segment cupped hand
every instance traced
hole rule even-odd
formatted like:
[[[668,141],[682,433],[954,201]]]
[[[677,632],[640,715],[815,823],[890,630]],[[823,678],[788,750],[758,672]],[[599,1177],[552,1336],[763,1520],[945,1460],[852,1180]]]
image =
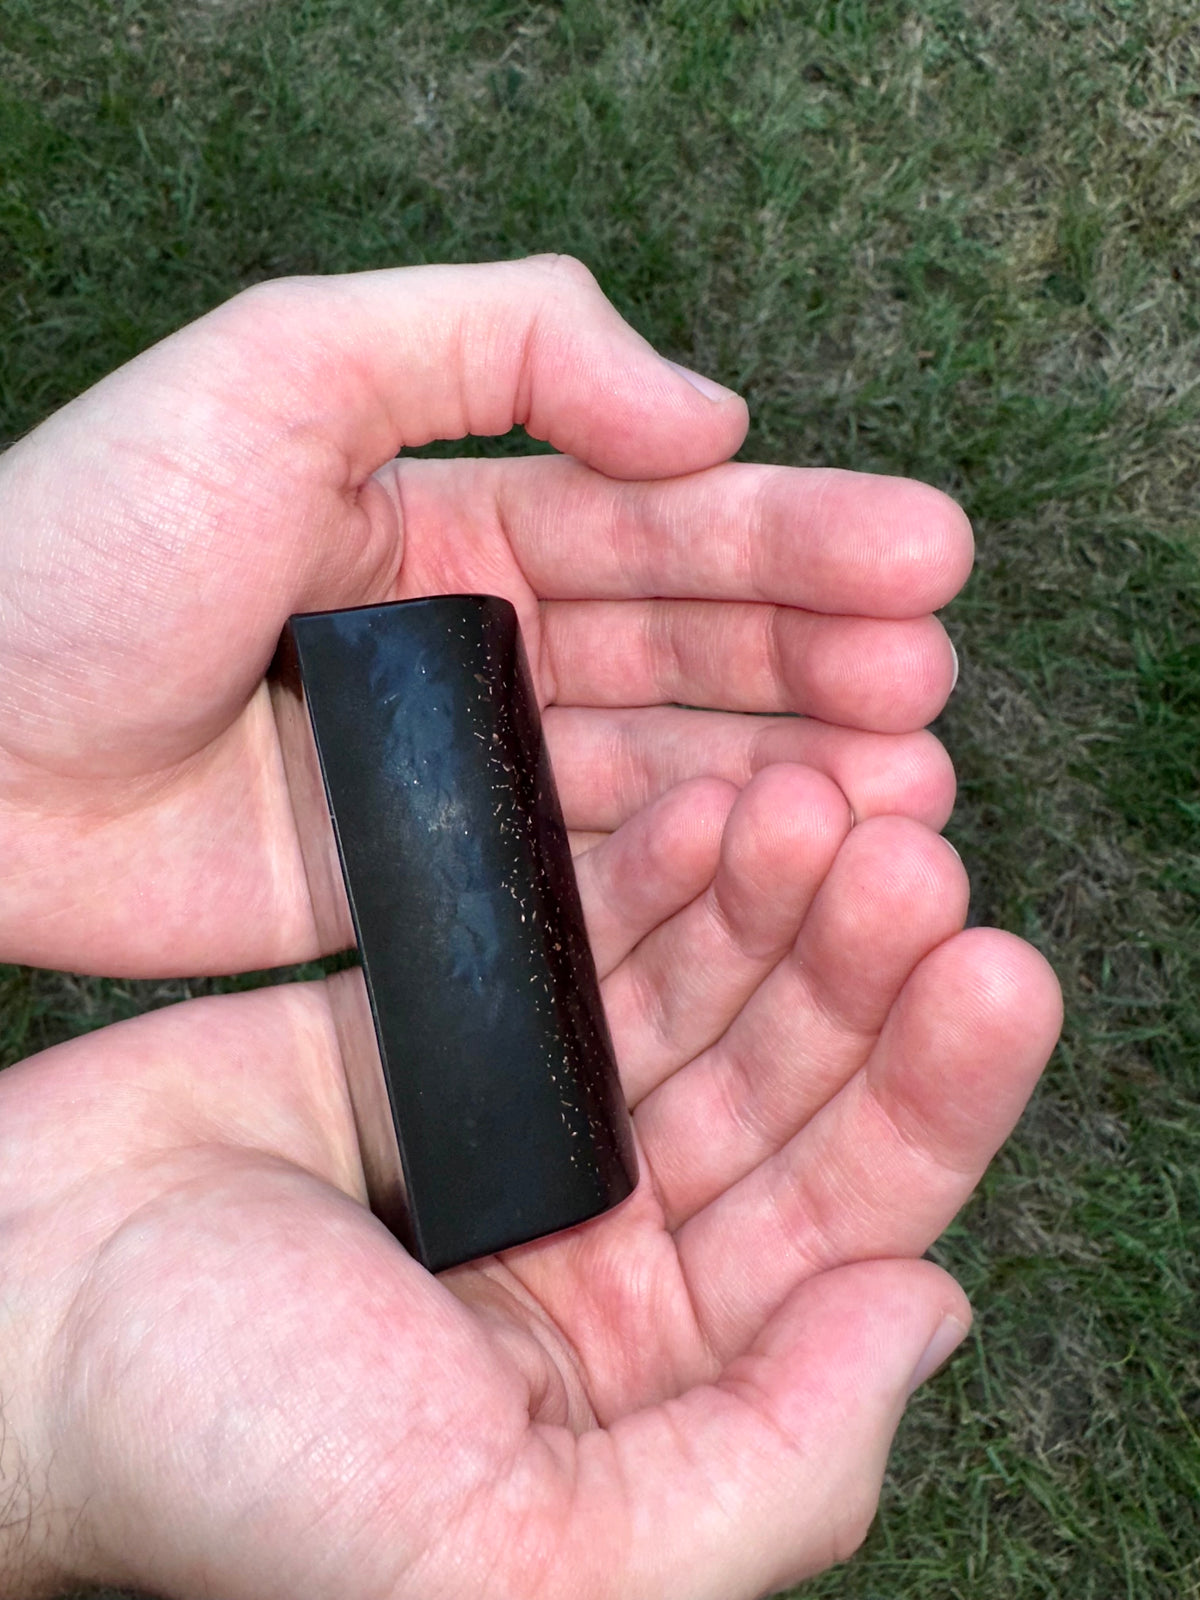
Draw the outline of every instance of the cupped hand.
[[[0,469],[0,958],[117,975],[197,974],[285,964],[318,951],[262,676],[289,613],[447,591],[497,592],[519,607],[570,828],[585,836],[607,833],[682,780],[703,774],[740,785],[770,762],[806,762],[834,779],[860,818],[898,812],[940,828],[953,801],[951,768],[926,726],[953,684],[953,650],[932,612],[960,587],[972,558],[966,519],[943,495],[905,480],[726,463],[745,435],[746,411],[740,399],[663,361],[619,318],[578,263],[553,258],[486,266],[414,269],[261,285],[118,370],[10,450]],[[393,458],[432,439],[502,433],[519,422],[563,456],[444,462]]]
[[[953,798],[947,760],[923,729],[951,687],[954,655],[932,612],[958,589],[971,558],[967,525],[944,497],[906,481],[726,464],[746,426],[741,401],[664,363],[622,323],[577,265],[556,260],[277,284],[250,292],[139,359],[50,420],[0,461],[0,956],[110,973],[198,972],[291,962],[318,949],[261,676],[289,612],[461,589],[505,594],[518,606],[538,684],[643,1165],[636,1195],[594,1225],[431,1279],[366,1212],[352,1124],[322,984],[193,1002],[49,1051],[0,1077],[0,1226],[6,1338],[0,1342],[0,1570],[13,1593],[70,1579],[123,1581],[173,1594],[546,1597],[748,1596],[836,1559],[863,1533],[904,1396],[961,1338],[968,1314],[959,1290],[919,1255],[952,1216],[1021,1107],[1057,1030],[1057,990],[1039,957],[1003,934],[959,931],[966,899],[960,865],[936,834]],[[517,421],[565,454],[523,461],[443,463],[393,457],[432,438],[505,432]]]
[[[852,1550],[871,1519],[889,1442],[908,1394],[963,1337],[970,1315],[958,1287],[920,1255],[949,1221],[1019,1112],[1058,1029],[1057,988],[1038,955],[1006,934],[961,928],[967,889],[957,856],[922,823],[895,816],[853,822],[841,790],[812,768],[775,763],[744,784],[700,778],[667,792],[579,857],[580,885],[641,1152],[642,1182],[623,1207],[572,1232],[430,1278],[368,1213],[324,985],[301,985],[190,1002],[55,1048],[0,1075],[0,1206],[6,1338],[0,1345],[7,1492],[0,1570],[12,1574],[23,1548],[27,1588],[93,1580],[226,1600],[477,1600],[740,1600],[813,1572]]]

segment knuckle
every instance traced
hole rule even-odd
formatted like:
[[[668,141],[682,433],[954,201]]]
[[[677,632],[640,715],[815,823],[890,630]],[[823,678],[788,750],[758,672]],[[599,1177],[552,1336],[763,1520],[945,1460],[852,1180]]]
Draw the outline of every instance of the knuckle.
[[[581,261],[572,255],[561,253],[547,253],[527,258],[527,264],[546,276],[551,282],[569,292],[590,294],[599,293],[599,286],[593,272]]]
[[[341,291],[347,279],[334,275],[295,274],[262,279],[241,290],[228,304],[234,306],[288,313],[298,310],[307,310],[333,300]]]
[[[308,299],[311,292],[311,280],[297,276],[261,280],[242,289],[220,308],[221,318],[236,327],[244,326],[250,329],[292,314],[297,307]]]

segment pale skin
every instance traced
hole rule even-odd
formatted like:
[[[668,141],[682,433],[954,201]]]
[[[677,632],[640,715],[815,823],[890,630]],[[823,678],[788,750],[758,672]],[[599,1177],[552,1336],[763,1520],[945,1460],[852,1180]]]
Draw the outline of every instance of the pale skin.
[[[938,833],[954,800],[950,764],[925,727],[951,691],[954,655],[936,618],[970,570],[970,529],[949,500],[907,481],[727,463],[747,427],[738,397],[688,382],[623,323],[577,263],[554,259],[279,283],[249,292],[116,373],[8,451],[0,472],[0,958],[129,976],[221,972],[304,960],[318,947],[261,677],[288,613],[454,590],[505,594],[517,605],[540,692],[644,1174],[628,1204],[575,1232],[431,1279],[369,1215],[324,985],[298,985],[183,1004],[49,1050],[0,1076],[0,1588],[17,1597],[92,1579],[231,1600],[476,1600],[738,1600],[778,1587],[847,1555],[864,1535],[905,1398],[963,1338],[971,1316],[959,1287],[921,1256],[958,1210],[1019,1115],[1059,1030],[1059,991],[1038,954],[997,930],[967,930],[964,869]],[[518,423],[563,455],[521,461],[395,462],[402,448]]]

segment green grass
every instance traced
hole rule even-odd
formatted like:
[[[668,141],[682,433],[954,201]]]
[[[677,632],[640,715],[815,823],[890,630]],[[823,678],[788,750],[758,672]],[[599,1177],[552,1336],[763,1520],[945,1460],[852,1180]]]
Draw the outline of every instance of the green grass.
[[[1200,1595],[1200,417],[1200,23],[1193,0],[1020,0],[606,1],[431,0],[418,6],[372,0],[154,0],[144,5],[0,0],[0,438],[12,438],[117,362],[252,280],[282,273],[564,250],[582,255],[624,312],[668,353],[745,390],[755,418],[747,456],[914,473],[960,496],[980,535],[979,572],[947,618],[963,659],[962,683],[940,727],[962,773],[952,831],[976,882],[973,916],[1018,930],[1052,957],[1068,997],[1065,1040],[1017,1136],[936,1254],[964,1280],[979,1310],[979,1337],[912,1408],[890,1471],[881,1516],[862,1554],[806,1594],[904,1600],[1168,1600]],[[185,991],[10,970],[0,996],[8,1057]]]

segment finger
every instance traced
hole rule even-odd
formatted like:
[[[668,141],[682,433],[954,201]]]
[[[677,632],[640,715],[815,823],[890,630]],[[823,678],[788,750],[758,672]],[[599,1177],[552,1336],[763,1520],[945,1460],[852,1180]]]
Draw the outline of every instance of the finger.
[[[933,616],[896,622],[856,617],[833,617],[777,606],[714,602],[559,602],[543,609],[543,664],[548,670],[554,700],[560,705],[631,706],[676,703],[746,712],[798,712],[840,724],[886,732],[907,732],[926,726],[942,710],[955,678],[954,652],[942,626]]]
[[[634,1106],[659,1083],[722,1035],[759,985],[788,949],[851,824],[841,791],[819,773],[797,766],[773,766],[756,774],[738,796],[721,842],[719,866],[707,891],[647,937],[604,983],[604,999],[627,1099]],[[705,1140],[708,1134],[693,1125],[692,1131]]]
[[[729,457],[741,444],[748,423],[744,401],[703,377],[696,380],[662,357],[620,317],[585,266],[568,256],[546,255],[511,262],[397,269],[323,278],[284,279],[249,290],[198,324],[217,337],[211,350],[259,381],[258,396],[292,427],[309,426],[340,449],[357,484],[399,451],[440,439],[503,434],[515,426],[612,476],[651,476],[691,472]],[[270,359],[268,395],[262,396],[264,351]]]
[[[379,482],[403,507],[406,524],[421,528],[432,554],[445,545],[445,532],[479,524],[481,505],[498,518],[532,589],[546,600],[637,599],[660,596],[779,603],[827,613],[896,618],[922,617],[949,602],[969,575],[974,552],[970,525],[961,509],[940,491],[912,480],[838,470],[729,463],[710,471],[655,481],[612,482],[571,459],[541,457],[522,461],[401,461],[383,468]]]
[[[724,826],[739,791],[721,780],[697,779],[672,790],[635,815],[612,835],[607,835],[576,861],[576,873],[593,953],[602,978],[653,929],[706,889],[716,869]]]
[[[887,1452],[909,1392],[948,1356],[967,1331],[971,1315],[961,1292],[943,1272],[927,1263],[878,1261],[822,1275],[801,1287],[715,1383],[623,1419],[606,1432],[583,1436],[579,1444],[576,1480],[582,1509],[589,1487],[617,1478],[629,1509],[615,1525],[593,1531],[592,1560],[570,1565],[585,1576],[576,1593],[613,1592],[612,1573],[617,1570],[619,1593],[651,1597],[688,1595],[689,1600],[746,1600],[803,1578],[849,1556],[864,1538],[876,1508]],[[586,1582],[602,1559],[608,1583]],[[760,1261],[756,1249],[743,1252],[748,1265]]]
[[[992,929],[963,932],[927,956],[906,985],[867,1064],[782,1150],[682,1226],[675,1238],[700,1319],[716,1349],[735,1349],[799,1283],[837,1263],[887,1256],[915,1256],[927,1249],[965,1202],[995,1151],[1011,1131],[1053,1047],[1062,1019],[1057,981],[1044,961],[1028,944]],[[742,1242],[752,1236],[758,1248],[752,1272],[746,1266]]]
[[[623,710],[551,707],[545,713],[544,725],[568,827],[589,832],[611,831],[644,805],[681,782],[700,775],[723,778],[741,788],[764,766],[781,763],[807,765],[825,774],[841,789],[858,820],[881,814],[907,815],[936,830],[943,827],[953,809],[954,773],[943,747],[926,731],[893,735],[846,729],[810,719],[766,718],[672,707],[654,707]]]
[[[806,917],[793,923],[788,958],[772,971],[719,1042],[671,1075],[662,1063],[653,1081],[661,1085],[637,1107],[638,1131],[670,1226],[676,1226],[762,1163],[835,1096],[863,1065],[901,989],[920,960],[962,927],[970,890],[959,858],[944,840],[904,818],[877,818],[856,827],[822,877]]]

